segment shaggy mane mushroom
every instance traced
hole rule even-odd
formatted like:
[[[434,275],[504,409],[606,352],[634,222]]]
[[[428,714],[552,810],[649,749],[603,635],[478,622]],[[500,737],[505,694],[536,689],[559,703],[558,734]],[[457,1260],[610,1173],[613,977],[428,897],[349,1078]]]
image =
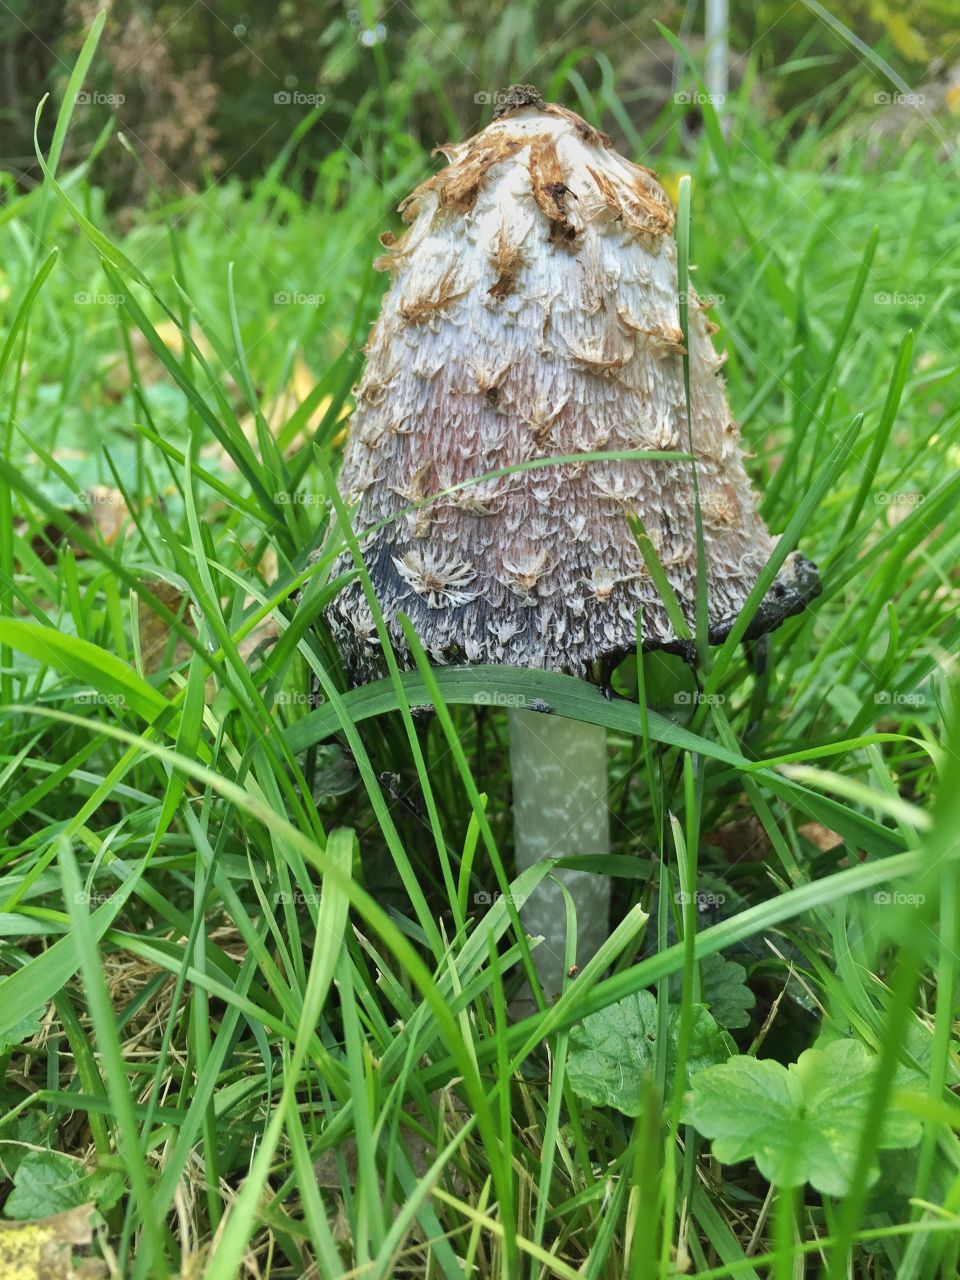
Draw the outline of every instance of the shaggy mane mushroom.
[[[340,478],[392,642],[401,661],[410,661],[397,614],[405,612],[434,663],[497,664],[551,670],[593,680],[635,648],[637,610],[642,611],[642,646],[687,654],[644,563],[626,517],[639,515],[687,619],[694,625],[697,551],[693,464],[696,468],[705,546],[709,641],[717,644],[729,633],[775,544],[757,511],[703,309],[694,297],[689,306],[690,404],[695,465],[682,456],[688,447],[673,206],[652,172],[618,155],[607,136],[564,107],[545,103],[532,86],[512,86],[489,127],[464,142],[439,148],[449,164],[415,189],[399,206],[408,227],[399,240],[387,235],[378,265],[393,277],[370,341]],[[605,731],[525,709],[510,712],[517,870],[542,857],[608,850]],[[578,962],[590,956],[608,932],[609,881],[603,876],[563,870],[544,882],[524,909],[525,926],[547,938],[536,954],[538,973],[548,995],[560,990],[563,976],[564,915],[559,880],[570,886],[578,908]],[[331,602],[326,615],[351,677],[361,682],[384,674],[383,661],[359,582],[353,581]],[[794,552],[749,626],[748,638],[771,630],[820,592],[816,568]],[[636,450],[664,453],[667,457],[549,463],[552,457]],[[532,467],[467,483],[526,463]],[[346,556],[333,572],[351,568]]]

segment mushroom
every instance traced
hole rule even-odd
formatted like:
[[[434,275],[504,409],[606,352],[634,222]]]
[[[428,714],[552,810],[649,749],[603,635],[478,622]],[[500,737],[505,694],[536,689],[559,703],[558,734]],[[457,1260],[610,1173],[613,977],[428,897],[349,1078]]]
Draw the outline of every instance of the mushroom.
[[[694,300],[689,309],[690,408],[695,463],[689,459],[673,206],[650,170],[620,157],[605,135],[563,106],[545,103],[531,86],[512,86],[489,127],[464,142],[440,147],[450,164],[416,188],[399,207],[409,227],[399,240],[387,235],[378,265],[393,276],[372,335],[340,478],[342,492],[357,499],[354,519],[370,575],[399,660],[411,662],[398,614],[406,613],[432,662],[498,664],[555,671],[597,681],[636,646],[636,618],[640,610],[643,647],[693,655],[673,626],[632,533],[628,517],[639,516],[692,630],[697,582],[696,493],[702,519],[710,643],[726,637],[776,544],[756,510],[703,310]],[[604,729],[522,707],[508,713],[517,871],[547,856],[605,853],[609,843]],[[521,911],[526,929],[546,939],[534,952],[538,975],[548,997],[560,991],[564,975],[565,916],[561,884],[572,893],[578,916],[577,964],[589,958],[608,934],[609,879],[565,868],[543,881]],[[354,579],[329,604],[326,615],[351,677],[360,682],[383,674],[382,650],[371,642],[362,586]],[[748,637],[770,630],[820,592],[816,568],[793,552],[752,622]],[[549,463],[551,457],[601,452],[662,451],[679,457]]]

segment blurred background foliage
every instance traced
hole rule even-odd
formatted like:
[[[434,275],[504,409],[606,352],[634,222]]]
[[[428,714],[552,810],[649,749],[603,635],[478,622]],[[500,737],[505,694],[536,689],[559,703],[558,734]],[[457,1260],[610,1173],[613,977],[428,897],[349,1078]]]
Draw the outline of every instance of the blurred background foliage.
[[[639,6],[620,0],[594,5],[508,0],[349,0],[339,3],[280,0],[6,0],[0,8],[0,113],[4,142],[0,165],[25,190],[39,179],[32,141],[35,106],[44,91],[61,92],[85,32],[99,8],[110,14],[89,86],[91,111],[77,112],[66,161],[84,156],[112,113],[117,127],[102,144],[92,175],[113,208],[141,204],[152,194],[174,197],[230,175],[250,184],[263,174],[305,116],[294,159],[307,183],[341,145],[360,156],[384,180],[404,166],[404,147],[416,151],[465,134],[489,117],[496,91],[515,80],[527,81],[600,119],[629,153],[650,149],[671,126],[672,95],[693,82],[655,26],[657,20],[681,35],[694,57],[703,55],[703,5],[667,0]],[[756,113],[788,122],[794,133],[832,113],[831,126],[869,110],[890,86],[881,59],[910,87],[931,86],[936,109],[953,118],[959,105],[953,72],[960,40],[960,9],[955,0],[827,0],[784,5],[780,0],[731,2],[731,89]],[[866,60],[831,16],[875,52]],[[47,111],[40,137],[47,146],[54,113]],[[690,111],[676,111],[676,122],[690,129]]]

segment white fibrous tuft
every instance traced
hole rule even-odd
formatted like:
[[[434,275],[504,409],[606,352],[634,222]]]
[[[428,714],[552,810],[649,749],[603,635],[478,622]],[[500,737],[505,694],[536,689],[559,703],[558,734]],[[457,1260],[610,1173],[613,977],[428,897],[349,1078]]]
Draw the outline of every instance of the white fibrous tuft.
[[[397,614],[405,613],[434,661],[518,664],[584,675],[634,649],[639,609],[644,647],[683,651],[627,520],[639,516],[693,629],[697,578],[695,475],[704,533],[710,640],[727,634],[776,544],[757,512],[702,306],[689,307],[690,406],[695,463],[680,456],[689,450],[673,207],[652,173],[615,153],[607,138],[571,112],[522,91],[513,106],[473,139],[441,148],[450,164],[418,187],[400,206],[409,228],[399,240],[387,235],[381,265],[393,278],[371,335],[340,479],[390,635],[402,660],[410,661]],[[373,642],[361,585],[354,579],[328,607],[326,615],[354,678],[382,675],[382,650]],[[820,590],[815,568],[794,554],[762,604],[749,634],[771,629]],[[667,457],[548,462],[550,458],[641,450]],[[348,556],[334,566],[335,575],[353,568]]]
[[[401,577],[426,604],[428,608],[439,609],[448,605],[457,606],[468,603],[476,598],[476,592],[467,589],[477,576],[472,566],[447,554],[443,548],[436,550],[426,546],[423,550],[410,550],[400,559],[394,557],[394,564]]]

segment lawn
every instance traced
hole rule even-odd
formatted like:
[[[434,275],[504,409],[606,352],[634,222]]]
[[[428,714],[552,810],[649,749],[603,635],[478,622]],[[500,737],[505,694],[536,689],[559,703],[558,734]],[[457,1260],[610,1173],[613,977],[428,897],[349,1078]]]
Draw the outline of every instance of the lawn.
[[[960,259],[956,244],[956,165],[933,135],[878,151],[840,106],[845,86],[776,120],[755,113],[744,90],[722,127],[708,103],[693,134],[675,109],[632,143],[678,203],[698,293],[711,297],[730,400],[768,527],[820,566],[822,596],[771,636],[765,666],[733,639],[696,671],[675,656],[628,657],[606,698],[594,685],[552,672],[416,664],[352,688],[322,612],[341,588],[331,547],[350,522],[335,490],[367,339],[387,280],[371,267],[405,193],[442,163],[377,108],[315,169],[300,164],[299,142],[322,124],[323,108],[301,108],[270,169],[253,185],[227,175],[196,193],[158,190],[118,218],[88,169],[110,131],[80,160],[64,148],[99,31],[95,26],[64,91],[42,102],[44,181],[25,193],[8,180],[0,209],[3,457],[0,461],[0,1209],[0,1277],[14,1276],[12,1219],[25,1249],[68,1234],[112,1276],[441,1277],[955,1277],[960,1253],[960,1066],[954,1037],[960,957],[960,725],[955,661],[960,642]],[[513,904],[547,868],[515,877],[506,709],[533,701],[607,729],[613,847],[597,868],[613,879],[613,932],[598,957],[519,1022],[509,1007],[531,956]],[[544,91],[588,116],[594,104],[560,72]]]

